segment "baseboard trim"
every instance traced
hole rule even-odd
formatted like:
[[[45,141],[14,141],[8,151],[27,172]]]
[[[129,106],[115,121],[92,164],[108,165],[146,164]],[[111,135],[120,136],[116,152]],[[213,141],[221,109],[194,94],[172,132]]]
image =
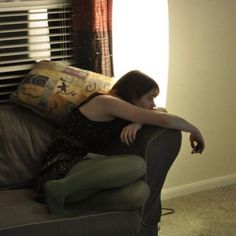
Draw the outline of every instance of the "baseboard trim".
[[[221,187],[229,185],[234,184],[236,183],[236,174],[232,174],[232,175],[223,176],[219,177],[196,182],[189,184],[163,189],[162,192],[161,197],[162,195],[162,200],[165,200],[177,197],[182,196],[193,193],[197,192],[214,188]]]

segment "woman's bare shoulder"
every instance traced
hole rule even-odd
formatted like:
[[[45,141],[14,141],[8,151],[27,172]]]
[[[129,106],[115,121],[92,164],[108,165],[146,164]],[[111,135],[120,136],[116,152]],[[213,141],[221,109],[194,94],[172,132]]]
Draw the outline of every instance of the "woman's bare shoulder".
[[[130,105],[132,105],[127,102],[123,100],[118,97],[108,94],[102,94],[98,96],[96,96],[93,100],[93,101],[107,107],[114,106],[121,104],[124,106]]]
[[[132,122],[143,124],[158,125],[165,123],[165,114],[152,110],[151,110],[136,106],[117,97],[107,94],[103,95],[101,95],[96,97],[97,101],[96,102],[103,112],[105,114],[108,116],[117,117],[123,119],[128,120]]]
[[[106,113],[112,116],[131,121],[136,122],[140,121],[140,119],[145,112],[145,115],[148,111],[147,110],[136,106],[130,103],[123,100],[118,97],[107,94],[103,95],[96,97],[96,103],[100,104],[100,106],[102,106],[104,110],[104,113]]]
[[[113,99],[112,98],[112,96],[103,94],[99,94],[84,104],[79,108],[82,113],[89,118],[93,120],[101,121],[113,119],[114,117],[108,112],[109,110],[109,106],[107,109],[107,104],[109,104],[109,100]]]
[[[108,94],[101,94],[97,96],[93,99],[95,99],[101,101],[108,101],[113,100],[111,101],[117,100],[121,100],[121,99],[112,95]]]

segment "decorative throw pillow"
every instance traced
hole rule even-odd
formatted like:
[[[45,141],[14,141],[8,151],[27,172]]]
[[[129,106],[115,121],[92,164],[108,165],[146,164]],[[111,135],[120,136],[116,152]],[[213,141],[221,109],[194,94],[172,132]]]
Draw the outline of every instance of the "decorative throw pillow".
[[[10,99],[14,102],[29,108],[40,115],[48,118],[54,121],[59,121],[72,109],[83,101],[86,97],[95,92],[100,92],[105,93],[111,89],[115,82],[115,79],[101,74],[67,65],[61,62],[45,61],[41,61],[36,63],[30,72],[23,80],[15,92],[11,93]]]

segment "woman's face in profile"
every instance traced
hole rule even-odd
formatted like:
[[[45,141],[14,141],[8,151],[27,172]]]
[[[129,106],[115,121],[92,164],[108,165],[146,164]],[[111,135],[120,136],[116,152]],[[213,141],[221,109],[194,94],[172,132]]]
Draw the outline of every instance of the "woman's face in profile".
[[[156,105],[155,104],[154,100],[157,95],[158,97],[159,91],[156,89],[154,89],[146,93],[139,98],[134,98],[131,103],[135,105],[143,108],[152,110]]]

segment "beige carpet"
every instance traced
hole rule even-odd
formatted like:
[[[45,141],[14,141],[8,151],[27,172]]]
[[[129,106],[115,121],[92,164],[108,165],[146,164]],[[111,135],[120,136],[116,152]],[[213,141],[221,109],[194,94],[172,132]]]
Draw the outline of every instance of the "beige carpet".
[[[230,185],[230,186],[208,190],[176,198],[163,201],[163,208],[172,208],[176,211],[173,214],[162,216],[161,229],[159,232],[159,236],[236,236],[236,185]]]

